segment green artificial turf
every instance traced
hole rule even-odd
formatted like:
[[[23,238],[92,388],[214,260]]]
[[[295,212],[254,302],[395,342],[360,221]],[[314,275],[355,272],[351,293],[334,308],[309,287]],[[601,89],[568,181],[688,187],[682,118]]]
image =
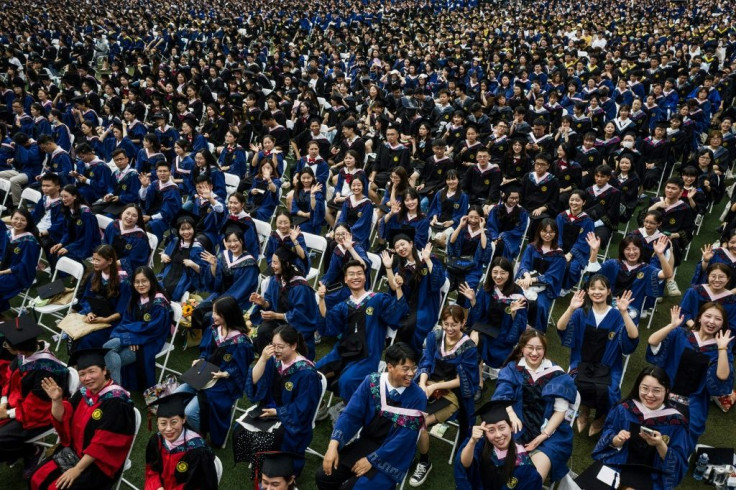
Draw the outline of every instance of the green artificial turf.
[[[627,394],[636,375],[645,364],[644,355],[647,339],[653,331],[669,323],[669,308],[682,298],[666,298],[658,306],[651,330],[646,330],[646,320],[643,319],[639,347],[632,356],[624,378],[622,393]],[[695,238],[688,261],[677,270],[677,281],[681,290],[685,291],[691,280],[695,263],[700,257],[700,246],[715,241],[717,237],[715,230],[719,225],[718,219],[724,203],[706,216],[700,235]],[[699,443],[721,447],[733,447],[736,436],[733,413],[724,414],[715,405],[711,404],[706,431]],[[449,445],[432,438],[430,456],[434,468],[422,488],[447,490],[454,487],[452,468],[447,462],[450,451]],[[219,448],[214,451],[222,460],[224,469],[221,485],[222,490],[253,488],[249,470],[245,464],[233,465],[232,443],[228,440],[228,447],[224,449]],[[143,487],[145,446],[151,434],[143,409],[144,419],[132,453],[133,467],[124,476],[139,488]],[[596,438],[575,434],[571,468],[578,473],[589,465]],[[0,487],[10,489],[25,488],[20,463],[12,468],[2,464],[0,468]],[[179,371],[185,370],[196,355],[196,349],[182,350],[183,341],[180,337],[177,341],[177,348],[170,357],[170,367]],[[297,483],[301,490],[315,489],[314,474],[321,461],[317,456],[306,455],[306,468]],[[548,336],[549,348],[548,357],[567,368],[570,353],[560,345],[559,337],[551,330]],[[331,423],[327,421],[318,422],[310,447],[320,452],[325,450],[331,431]],[[552,317],[557,319],[567,306],[570,296],[557,302]],[[703,487],[688,474],[679,488],[685,489]],[[317,346],[317,358],[323,356],[331,346],[324,341]],[[493,382],[483,393],[482,403],[488,400],[493,390]],[[133,397],[139,410],[144,406],[141,394],[135,393]],[[620,233],[609,251],[609,256],[616,256]],[[38,282],[47,282],[49,277],[41,272]],[[446,437],[455,435],[451,428]],[[242,403],[244,407],[249,404],[245,398]],[[66,361],[66,353],[59,356]],[[635,225],[632,219],[632,230]]]

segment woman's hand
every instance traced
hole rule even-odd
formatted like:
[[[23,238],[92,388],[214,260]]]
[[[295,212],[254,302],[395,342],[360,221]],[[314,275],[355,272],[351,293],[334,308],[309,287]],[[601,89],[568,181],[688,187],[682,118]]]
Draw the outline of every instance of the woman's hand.
[[[658,240],[657,239],[653,245],[653,247],[654,253],[658,255],[664,254],[665,251],[669,242],[669,239],[665,236],[661,236]]]
[[[57,250],[61,249],[62,248],[62,244],[61,243],[53,245],[50,249],[50,253],[55,254]]]
[[[289,230],[289,236],[291,240],[295,245],[297,244],[297,240],[301,232],[300,228],[301,227],[297,226]]]
[[[53,378],[48,377],[41,380],[41,386],[48,396],[52,402],[57,401],[61,401],[63,397],[63,389],[60,387],[58,385]]]
[[[266,303],[265,302],[264,297],[254,292],[250,294],[249,298],[249,302],[262,306]]]
[[[392,269],[393,265],[393,255],[388,252],[389,251],[385,250],[381,253],[382,265],[387,269]]]
[[[216,264],[217,260],[216,256],[211,253],[207,251],[203,251],[200,255],[200,256],[203,260],[211,265],[212,265]]]
[[[629,440],[631,436],[630,432],[626,430],[622,430],[612,438],[612,445],[617,448],[619,448],[623,446],[625,442]]]
[[[471,440],[475,443],[479,442],[484,436],[487,431],[486,422],[482,422],[480,426],[473,426],[471,434]]]
[[[510,303],[509,307],[510,311],[510,313],[514,313],[515,312],[526,307],[526,299],[522,297]]]
[[[75,467],[71,468],[65,472],[56,480],[55,484],[56,488],[61,489],[71,488],[74,482],[79,476],[82,472]]]
[[[540,435],[535,438],[523,447],[525,448],[527,452],[530,452],[537,448],[541,443],[548,439],[548,437],[544,433],[540,433]]]
[[[271,344],[267,344],[269,345],[265,346],[259,359],[259,361],[261,360],[266,361],[274,355],[275,350],[273,345]]]
[[[167,264],[171,262],[171,257],[166,254],[162,252],[160,255],[161,263]],[[184,264],[186,265],[186,260],[183,260]]]
[[[663,439],[661,433],[655,430],[652,434],[645,432],[640,432],[640,437],[650,446],[656,447],[658,446],[666,448],[668,446]]]
[[[421,255],[421,260],[425,262],[429,262],[431,259],[431,253],[433,248],[432,244],[428,242],[422,250]]]
[[[628,314],[628,308],[633,300],[633,295],[630,290],[626,290],[620,296],[616,298],[616,304],[617,308],[622,315]]]
[[[314,195],[315,194],[322,191],[323,187],[322,188],[322,184],[318,183],[315,185],[313,185],[310,191],[310,194]]]
[[[580,290],[574,294],[571,299],[568,309],[576,310],[583,306],[586,294],[584,290]]]
[[[731,341],[734,340],[729,329],[724,330],[726,331],[722,330],[716,334],[715,339],[719,350],[722,349],[727,350]]]
[[[596,250],[597,252],[600,248],[601,242],[599,237],[592,232],[589,232],[586,236],[586,241],[588,244],[591,250]]]
[[[458,292],[468,299],[472,303],[474,303],[476,299],[476,292],[471,288],[467,282],[462,283],[464,284],[459,285]]]
[[[401,210],[401,203],[398,201],[393,201],[391,205],[391,210],[389,214],[389,215],[393,215],[398,214]]]
[[[262,411],[261,416],[260,414],[259,418],[274,417],[278,414],[275,408],[263,408]]]
[[[684,316],[681,313],[681,307],[678,305],[676,305],[671,308],[670,312],[671,316],[670,326],[677,326],[681,325],[684,320]]]
[[[85,320],[88,323],[95,323],[97,316],[92,312],[91,312],[86,315]]]
[[[713,250],[712,244],[707,244],[701,248],[702,256],[702,261],[705,262],[710,262],[714,255]]]
[[[523,429],[523,425],[521,421],[518,417],[513,410],[511,410],[506,413],[508,413],[511,424],[512,429],[514,433],[518,433],[519,432]]]
[[[230,376],[230,374],[228,372],[224,371],[216,371],[218,372],[214,372],[212,376],[213,379],[220,379],[229,378]]]

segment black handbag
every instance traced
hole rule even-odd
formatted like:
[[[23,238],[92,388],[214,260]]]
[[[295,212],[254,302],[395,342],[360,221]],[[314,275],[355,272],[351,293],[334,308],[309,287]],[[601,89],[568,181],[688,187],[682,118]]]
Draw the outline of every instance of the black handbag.
[[[68,447],[63,447],[55,453],[52,458],[62,472],[62,473],[76,466],[76,465],[80,460],[73,448],[66,446]]]

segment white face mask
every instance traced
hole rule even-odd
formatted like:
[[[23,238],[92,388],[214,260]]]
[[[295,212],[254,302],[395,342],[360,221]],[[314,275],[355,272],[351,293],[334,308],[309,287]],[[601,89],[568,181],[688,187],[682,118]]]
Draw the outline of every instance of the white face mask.
[[[634,144],[634,142],[630,141],[623,141],[622,144],[623,147],[629,149],[633,148]]]

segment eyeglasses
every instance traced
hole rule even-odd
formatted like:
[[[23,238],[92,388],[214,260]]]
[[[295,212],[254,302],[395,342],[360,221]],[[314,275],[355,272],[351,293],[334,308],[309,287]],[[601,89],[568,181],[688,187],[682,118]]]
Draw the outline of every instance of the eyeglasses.
[[[645,385],[641,385],[639,388],[639,393],[642,394],[647,394],[651,393],[653,395],[658,396],[664,394],[665,389],[659,388],[651,388]]]
[[[145,285],[150,285],[150,281],[146,280],[137,280],[135,281],[134,282],[134,286]]]
[[[287,346],[283,344],[275,344],[273,343],[271,344],[275,351],[283,351]]]

